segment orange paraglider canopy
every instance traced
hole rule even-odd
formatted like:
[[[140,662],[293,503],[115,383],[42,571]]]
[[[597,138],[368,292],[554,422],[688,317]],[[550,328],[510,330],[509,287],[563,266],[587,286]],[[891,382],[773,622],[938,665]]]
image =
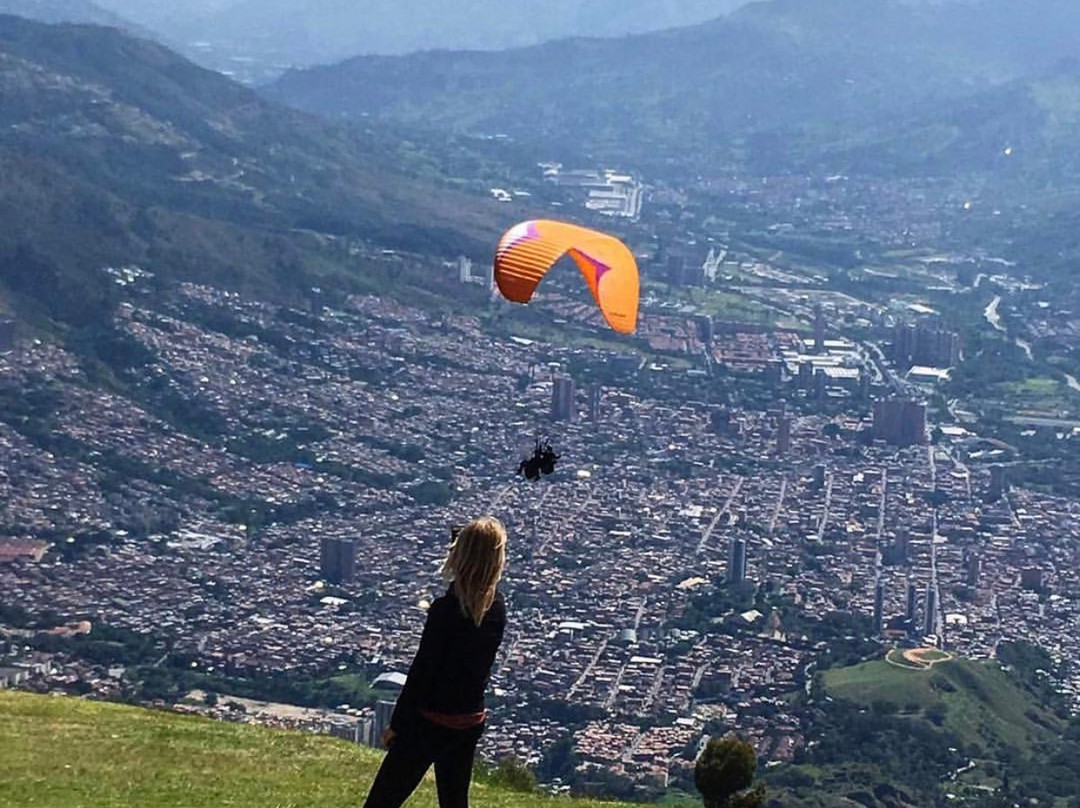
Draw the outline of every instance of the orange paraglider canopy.
[[[513,302],[527,303],[547,271],[563,256],[569,254],[580,269],[608,325],[617,332],[629,334],[635,331],[639,299],[639,273],[633,254],[621,241],[609,235],[585,227],[549,220],[530,220],[516,225],[505,233],[498,244],[494,261],[494,279],[502,295]]]

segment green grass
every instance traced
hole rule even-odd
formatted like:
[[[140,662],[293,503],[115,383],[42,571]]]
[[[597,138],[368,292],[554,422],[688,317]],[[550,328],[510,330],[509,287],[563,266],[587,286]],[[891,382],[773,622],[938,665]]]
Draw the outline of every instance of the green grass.
[[[876,702],[892,702],[904,713],[923,714],[944,711],[944,726],[969,742],[986,749],[1003,744],[1028,751],[1037,744],[1053,740],[1061,730],[1060,721],[1050,712],[1041,707],[995,663],[966,660],[957,658],[922,670],[898,667],[882,660],[826,671],[824,675],[824,688],[829,695],[869,706]]]
[[[379,752],[327,737],[234,724],[67,697],[47,697],[0,690],[0,806],[49,808],[307,808],[360,805],[382,759]],[[590,801],[571,801],[510,792],[483,784],[473,784],[472,803],[477,808],[533,808],[563,804],[575,808],[600,805]],[[407,804],[408,808],[432,808],[437,804],[430,776]]]
[[[1033,376],[1022,381],[1004,382],[991,386],[992,393],[1003,402],[1014,408],[1052,413],[1070,413],[1070,400],[1075,394],[1062,379],[1042,376]]]

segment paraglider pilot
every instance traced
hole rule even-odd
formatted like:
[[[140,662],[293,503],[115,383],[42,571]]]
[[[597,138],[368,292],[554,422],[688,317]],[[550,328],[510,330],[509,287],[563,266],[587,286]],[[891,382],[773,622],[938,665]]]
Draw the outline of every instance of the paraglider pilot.
[[[532,456],[521,461],[516,472],[522,475],[528,480],[534,480],[539,478],[541,474],[548,475],[554,473],[556,462],[560,459],[561,455],[555,452],[549,441],[541,442],[539,437],[536,441],[534,452]]]

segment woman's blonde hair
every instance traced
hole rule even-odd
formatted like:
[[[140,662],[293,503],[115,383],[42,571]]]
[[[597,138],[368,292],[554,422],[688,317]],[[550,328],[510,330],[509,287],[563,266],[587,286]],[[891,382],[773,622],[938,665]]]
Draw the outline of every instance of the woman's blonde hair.
[[[445,578],[454,582],[463,613],[479,626],[495,598],[496,588],[505,567],[507,535],[505,527],[499,520],[491,517],[484,517],[472,521],[456,534],[442,568],[442,573]]]

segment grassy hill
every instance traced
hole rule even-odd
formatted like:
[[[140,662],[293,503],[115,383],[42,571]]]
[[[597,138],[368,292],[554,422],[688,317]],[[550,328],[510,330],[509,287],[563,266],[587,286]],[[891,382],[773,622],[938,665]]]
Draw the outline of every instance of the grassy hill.
[[[359,805],[380,763],[381,753],[328,737],[231,724],[112,704],[0,690],[0,806],[52,808],[224,808],[296,808]],[[473,786],[472,803],[479,808],[539,808],[557,802],[550,798],[517,793],[478,783]],[[412,808],[425,808],[437,805],[430,777],[408,804]],[[558,800],[571,808],[588,808],[600,803]]]
[[[1064,808],[1079,806],[1075,763],[1080,735],[1080,721],[1067,722],[1051,709],[1054,700],[1039,690],[1038,681],[1019,669],[1008,672],[996,663],[957,659],[937,662],[930,668],[903,667],[894,658],[828,670],[821,676],[810,713],[813,723],[810,746],[795,766],[780,768],[768,776],[770,787],[786,808],[838,808],[857,804],[869,808],[963,806],[998,808],[1027,803]]]
[[[985,751],[1007,747],[1030,748],[1056,739],[1063,729],[1062,722],[1051,712],[1041,706],[997,665],[962,659],[954,659],[923,670],[902,667],[883,660],[874,661],[852,667],[829,670],[824,675],[824,690],[831,697],[850,701],[865,707],[892,705],[900,715],[924,718],[955,733],[966,742],[979,746]]]

